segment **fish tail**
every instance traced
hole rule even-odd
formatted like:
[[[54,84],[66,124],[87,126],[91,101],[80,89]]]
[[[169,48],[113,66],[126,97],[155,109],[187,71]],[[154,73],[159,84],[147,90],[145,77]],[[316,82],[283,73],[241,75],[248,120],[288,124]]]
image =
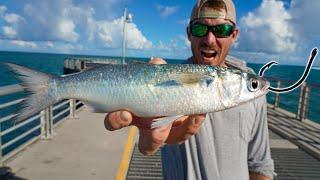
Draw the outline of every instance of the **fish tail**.
[[[55,78],[58,82],[58,77],[54,77],[54,76],[37,71],[15,64],[9,63],[3,63],[10,68],[9,69],[13,71],[17,78],[23,82],[20,84],[28,94],[28,95],[24,100],[22,105],[23,107],[13,119],[15,123],[22,121],[60,100],[57,96],[55,91],[51,85],[57,83],[50,83],[55,81]]]

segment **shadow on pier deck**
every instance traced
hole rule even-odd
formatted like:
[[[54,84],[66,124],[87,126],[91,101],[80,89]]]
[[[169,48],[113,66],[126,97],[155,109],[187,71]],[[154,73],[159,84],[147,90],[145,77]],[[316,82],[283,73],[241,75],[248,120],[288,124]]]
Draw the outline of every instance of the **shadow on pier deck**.
[[[161,159],[160,152],[152,156],[144,156],[140,154],[135,144],[128,146],[136,141],[133,134],[129,135],[129,142],[128,140],[129,128],[113,132],[106,131],[103,126],[103,115],[90,113],[84,108],[78,115],[80,118],[66,120],[60,127],[56,129],[53,138],[49,140],[40,141],[30,146],[7,163],[6,167],[12,170],[5,176],[0,177],[0,179],[108,179],[162,179]],[[278,175],[277,179],[320,179],[320,162],[319,157],[320,139],[320,128],[317,126],[290,120],[290,116],[280,111],[276,111],[269,107],[268,109],[270,132],[270,140],[272,155],[275,162],[276,172]],[[120,178],[119,173],[122,173]]]

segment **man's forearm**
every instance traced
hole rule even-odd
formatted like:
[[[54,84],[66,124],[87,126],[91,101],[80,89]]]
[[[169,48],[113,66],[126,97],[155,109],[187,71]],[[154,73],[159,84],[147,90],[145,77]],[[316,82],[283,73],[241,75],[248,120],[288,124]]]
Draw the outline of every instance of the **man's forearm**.
[[[267,176],[257,173],[253,172],[249,172],[250,180],[270,180],[274,179]]]

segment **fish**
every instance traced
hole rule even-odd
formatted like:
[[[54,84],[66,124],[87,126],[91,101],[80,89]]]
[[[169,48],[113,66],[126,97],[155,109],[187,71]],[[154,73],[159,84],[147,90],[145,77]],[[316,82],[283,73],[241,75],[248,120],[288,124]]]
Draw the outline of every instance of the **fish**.
[[[220,67],[197,64],[164,64],[160,65],[144,64],[106,64],[73,74],[63,76],[59,76],[43,73],[17,64],[5,63],[15,74],[17,78],[21,80],[21,84],[29,95],[24,100],[24,107],[19,112],[16,118],[18,121],[23,120],[35,114],[49,106],[65,99],[75,99],[81,101],[95,112],[103,113],[107,113],[119,110],[127,110],[139,117],[161,117],[155,119],[151,124],[152,128],[163,126],[182,116],[215,112],[231,108],[255,99],[266,94],[270,85],[268,81],[250,72],[228,67]]]

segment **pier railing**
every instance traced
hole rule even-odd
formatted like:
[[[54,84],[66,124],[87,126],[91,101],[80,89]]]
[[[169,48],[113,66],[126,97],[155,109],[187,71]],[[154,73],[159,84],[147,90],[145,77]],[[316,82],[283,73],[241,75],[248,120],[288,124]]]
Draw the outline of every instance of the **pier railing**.
[[[290,112],[294,115],[296,119],[300,121],[319,120],[320,110],[320,101],[315,97],[320,97],[320,84],[304,83],[298,88],[288,93],[280,94],[268,93],[268,102],[273,104],[273,108],[280,108],[286,110]],[[279,88],[287,86],[293,83],[293,81],[275,78],[267,77],[267,78],[271,83],[273,87],[277,87]]]
[[[23,88],[18,85],[12,85],[8,86],[0,87],[0,156],[0,163],[2,164],[15,155],[31,144],[40,139],[51,139],[53,135],[53,129],[63,122],[67,118],[76,118],[76,109],[82,106],[81,102],[72,99],[70,100],[64,100],[53,105],[43,110],[39,113],[21,122],[16,123],[12,120],[18,112],[16,111],[23,106],[24,97],[21,93],[23,92]]]

